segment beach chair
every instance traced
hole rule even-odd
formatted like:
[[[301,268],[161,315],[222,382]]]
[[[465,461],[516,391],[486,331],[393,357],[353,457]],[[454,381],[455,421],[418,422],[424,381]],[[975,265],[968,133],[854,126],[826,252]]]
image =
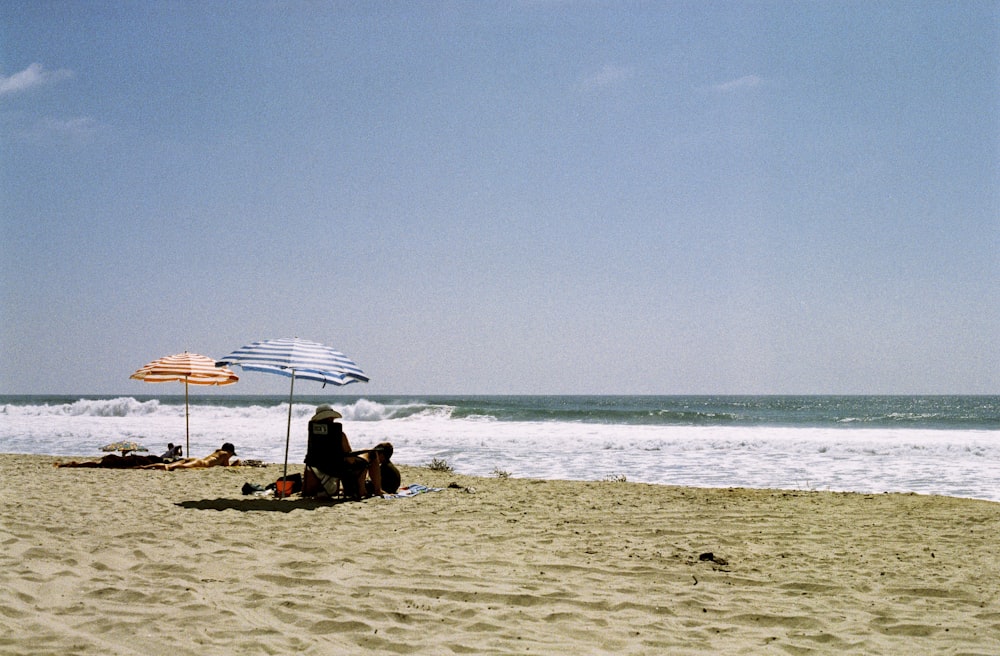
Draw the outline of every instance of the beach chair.
[[[361,499],[368,462],[358,456],[369,452],[371,450],[351,451],[346,448],[348,443],[344,435],[342,425],[330,418],[309,421],[309,433],[306,459],[306,478],[314,477],[322,489],[332,498],[343,496],[356,499]],[[305,486],[307,490],[312,487],[310,480]]]

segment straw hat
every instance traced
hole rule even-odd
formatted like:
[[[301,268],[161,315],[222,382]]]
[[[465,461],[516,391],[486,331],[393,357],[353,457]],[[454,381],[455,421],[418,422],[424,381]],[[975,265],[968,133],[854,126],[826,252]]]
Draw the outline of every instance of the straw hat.
[[[317,421],[330,418],[337,419],[342,417],[342,415],[327,404],[322,404],[316,408],[316,412],[310,421]]]

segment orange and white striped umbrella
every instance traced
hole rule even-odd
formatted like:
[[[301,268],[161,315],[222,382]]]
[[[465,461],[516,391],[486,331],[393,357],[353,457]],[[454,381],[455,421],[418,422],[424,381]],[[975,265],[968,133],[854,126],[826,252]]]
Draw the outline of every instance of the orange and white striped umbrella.
[[[166,382],[184,382],[197,385],[227,385],[237,382],[239,378],[232,370],[224,367],[216,367],[216,361],[206,356],[186,352],[181,354],[168,356],[149,363],[132,374],[129,378],[153,383]]]
[[[172,382],[185,382],[186,445],[185,455],[190,457],[189,442],[189,418],[188,385],[230,385],[240,380],[232,370],[225,367],[217,367],[215,360],[206,356],[187,352],[180,354],[167,356],[149,363],[132,374],[129,378],[151,383]]]

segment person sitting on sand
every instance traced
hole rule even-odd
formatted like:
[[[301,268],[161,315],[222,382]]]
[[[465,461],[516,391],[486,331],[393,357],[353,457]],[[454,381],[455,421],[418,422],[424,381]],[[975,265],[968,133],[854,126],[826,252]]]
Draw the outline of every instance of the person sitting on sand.
[[[362,496],[381,496],[385,493],[383,488],[381,463],[382,463],[381,451],[376,448],[374,449],[358,451],[356,456],[359,460],[367,463],[367,467],[362,472],[358,484],[358,489],[363,490],[368,494]],[[347,437],[345,433],[344,438],[345,445],[347,443]]]
[[[347,496],[359,499],[367,492],[368,496],[383,495],[380,465],[376,451],[370,450],[354,451],[341,424],[335,421],[343,416],[326,403],[317,407],[316,412],[309,422],[310,440],[310,449],[307,453],[306,464],[326,476],[331,483],[338,481]],[[336,493],[335,484],[325,491],[333,497]],[[315,444],[316,453],[312,452]]]
[[[183,448],[179,445],[176,446],[172,443],[168,443],[167,450],[160,456],[161,462],[171,462],[183,458]]]
[[[381,480],[381,486],[383,493],[392,494],[397,493],[401,483],[401,475],[397,467],[390,460],[394,451],[391,443],[387,442],[383,442],[376,445],[373,449],[373,454],[378,461]]]
[[[232,457],[236,455],[235,448],[232,444],[227,442],[223,444],[221,448],[206,456],[201,458],[186,458],[170,463],[161,463],[146,465],[143,469],[154,469],[170,471],[180,469],[207,468],[217,466],[228,466]]]

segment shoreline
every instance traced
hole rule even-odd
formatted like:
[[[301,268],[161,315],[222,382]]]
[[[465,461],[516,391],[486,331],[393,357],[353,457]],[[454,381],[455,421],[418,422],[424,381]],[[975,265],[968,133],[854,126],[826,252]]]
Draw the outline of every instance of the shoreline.
[[[762,653],[1000,653],[1000,556],[992,549],[1000,529],[1000,503],[972,499],[911,494],[680,487],[630,482],[479,478],[402,465],[403,483],[446,488],[411,498],[342,503],[257,498],[240,493],[244,482],[267,484],[281,475],[281,464],[177,472],[54,468],[57,456],[0,454],[3,556],[0,577],[0,654],[152,654],[401,652],[410,654],[503,653],[757,654]]]

